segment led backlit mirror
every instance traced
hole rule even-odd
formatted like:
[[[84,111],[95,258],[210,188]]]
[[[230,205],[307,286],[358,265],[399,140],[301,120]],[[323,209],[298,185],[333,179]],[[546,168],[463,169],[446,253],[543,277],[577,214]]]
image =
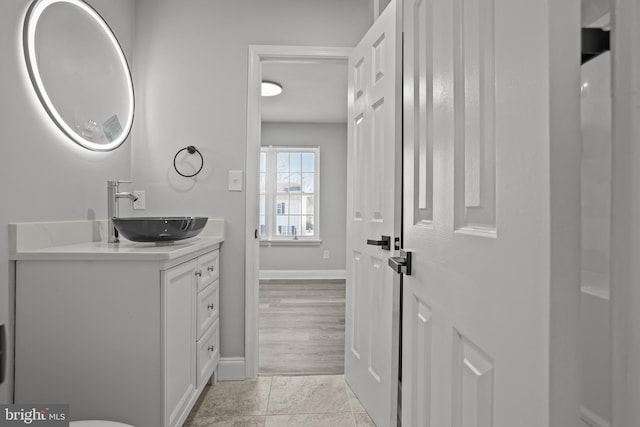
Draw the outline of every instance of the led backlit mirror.
[[[121,145],[128,136],[133,122],[134,110],[133,86],[130,71],[122,49],[108,25],[94,9],[82,0],[34,0],[28,10],[24,25],[24,51],[28,71],[35,90],[43,106],[56,125],[71,139],[85,148],[96,151],[110,151]]]

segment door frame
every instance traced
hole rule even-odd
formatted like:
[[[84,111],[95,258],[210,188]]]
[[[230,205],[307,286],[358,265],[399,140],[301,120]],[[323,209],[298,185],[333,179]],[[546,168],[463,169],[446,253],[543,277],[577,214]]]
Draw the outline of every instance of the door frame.
[[[640,212],[640,179],[638,173],[640,162],[637,146],[640,135],[640,112],[637,107],[640,103],[640,80],[638,76],[640,71],[640,7],[636,0],[614,0],[611,11],[613,26],[611,42],[612,48],[612,158],[611,263],[610,281],[611,285],[610,316],[612,372],[611,389],[612,417],[611,426],[637,425],[640,420],[640,409],[637,404],[640,399],[640,372],[637,368],[640,358],[637,344],[640,340],[640,293],[637,285],[640,280],[640,267],[637,262],[640,252],[640,231],[636,219]]]
[[[258,210],[259,180],[258,171],[261,140],[261,103],[260,88],[263,61],[311,61],[342,60],[347,61],[352,49],[348,47],[288,46],[278,45],[249,45],[247,97],[247,131],[245,168],[246,172],[246,191],[245,208],[246,212],[245,229],[245,358],[245,378],[254,379],[258,376],[259,352],[258,340],[259,336],[258,322],[259,294],[258,290],[259,278],[259,239],[255,238],[254,230],[258,228]]]

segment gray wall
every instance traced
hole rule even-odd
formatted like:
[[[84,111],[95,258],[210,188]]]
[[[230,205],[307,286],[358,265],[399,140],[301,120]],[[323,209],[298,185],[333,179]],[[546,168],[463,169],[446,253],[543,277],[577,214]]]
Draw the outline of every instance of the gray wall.
[[[0,201],[0,323],[8,323],[11,329],[13,300],[10,264],[8,258],[8,246],[7,223],[18,222],[106,218],[106,181],[113,178],[126,179],[130,176],[130,155],[131,141],[127,142],[116,151],[107,153],[94,153],[81,148],[66,138],[51,121],[39,104],[26,73],[22,50],[22,24],[30,0],[1,0],[0,5],[0,114]],[[108,22],[120,41],[129,60],[132,56],[134,20],[134,0],[88,0]],[[11,400],[11,380],[0,386],[0,404]]]
[[[590,24],[607,13],[609,13],[611,9],[611,0],[581,0],[581,21],[583,26],[586,26]]]
[[[136,189],[146,190],[147,215],[180,214],[220,217],[226,220],[226,239],[221,252],[221,357],[244,357],[244,278],[245,192],[228,192],[228,171],[245,169],[248,51],[249,44],[338,46],[354,46],[370,25],[370,0],[326,0],[322,1],[298,0],[181,0],[137,0],[134,71],[137,105],[132,151],[132,173]],[[206,166],[196,179],[181,178],[173,170],[172,161],[177,149],[193,144],[203,152]]]
[[[311,123],[263,123],[262,127],[261,142],[262,146],[320,146],[320,237],[323,243],[319,246],[262,246],[259,253],[261,270],[344,270],[346,261],[346,170],[347,148],[347,124]],[[329,250],[329,259],[323,259],[324,250]]]

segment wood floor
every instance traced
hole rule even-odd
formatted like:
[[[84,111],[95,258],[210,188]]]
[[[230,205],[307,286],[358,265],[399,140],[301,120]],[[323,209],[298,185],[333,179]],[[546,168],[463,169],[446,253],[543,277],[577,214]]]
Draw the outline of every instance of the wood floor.
[[[260,282],[259,299],[259,362],[259,374],[264,375],[301,375],[342,374],[344,365],[345,297],[345,280],[300,280],[296,281],[284,280],[268,280]]]

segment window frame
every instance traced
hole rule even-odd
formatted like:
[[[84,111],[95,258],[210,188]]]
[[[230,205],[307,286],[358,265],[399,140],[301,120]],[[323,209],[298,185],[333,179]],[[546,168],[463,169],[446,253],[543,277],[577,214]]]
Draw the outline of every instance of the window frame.
[[[265,188],[263,193],[261,182],[258,187],[259,198],[258,203],[258,213],[259,225],[263,225],[261,221],[262,213],[260,209],[262,196],[265,196],[265,209],[264,213],[265,221],[265,231],[263,235],[259,227],[259,240],[262,245],[317,245],[321,243],[320,224],[320,146],[308,146],[271,145],[260,147],[260,157],[265,152],[265,173],[261,167],[263,160],[259,159],[258,177],[260,181],[264,172],[265,176]],[[277,159],[278,153],[314,153],[314,193],[303,193],[301,188],[300,195],[314,195],[313,224],[314,236],[306,236],[301,234],[280,236],[276,235],[277,223],[277,216],[276,212],[278,195],[277,186]]]

